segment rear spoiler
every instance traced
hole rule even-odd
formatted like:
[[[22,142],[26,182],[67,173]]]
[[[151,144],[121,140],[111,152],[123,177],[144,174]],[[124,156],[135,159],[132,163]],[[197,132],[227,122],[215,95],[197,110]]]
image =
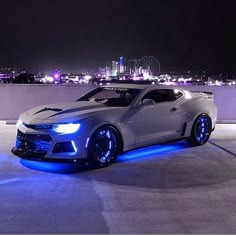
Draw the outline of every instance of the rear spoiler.
[[[202,92],[209,95],[213,95],[213,93],[211,92],[204,91]]]
[[[202,91],[191,91],[191,93],[196,94],[202,95],[203,98],[208,99],[214,100],[214,96],[212,92]]]
[[[208,95],[213,95],[213,93],[212,92],[202,91],[190,91],[193,93],[204,93]]]

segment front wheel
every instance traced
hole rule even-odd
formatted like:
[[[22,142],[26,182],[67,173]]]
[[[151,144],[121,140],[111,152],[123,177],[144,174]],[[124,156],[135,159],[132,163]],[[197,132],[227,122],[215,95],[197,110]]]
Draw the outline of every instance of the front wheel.
[[[119,134],[117,130],[111,126],[102,126],[95,131],[90,140],[88,148],[88,156],[94,166],[99,167],[104,167],[109,166],[109,165],[112,161],[116,159],[117,155],[120,153],[121,149],[121,142]]]
[[[200,114],[196,119],[193,125],[190,138],[189,137],[189,142],[194,145],[196,146],[200,146],[205,144],[209,139],[212,131],[212,125],[211,118],[206,114]]]

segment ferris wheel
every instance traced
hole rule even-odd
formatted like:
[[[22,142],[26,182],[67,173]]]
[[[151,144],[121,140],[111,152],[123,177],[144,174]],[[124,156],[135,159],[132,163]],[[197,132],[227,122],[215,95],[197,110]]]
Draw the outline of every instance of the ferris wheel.
[[[139,62],[139,65],[143,67],[145,69],[149,70],[150,75],[154,76],[158,75],[158,74],[160,71],[160,62],[153,56],[146,56],[142,58],[141,58]]]

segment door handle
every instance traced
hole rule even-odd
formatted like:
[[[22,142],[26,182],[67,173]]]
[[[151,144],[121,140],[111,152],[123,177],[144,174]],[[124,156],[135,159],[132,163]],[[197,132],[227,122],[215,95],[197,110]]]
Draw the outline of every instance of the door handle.
[[[178,108],[174,107],[171,109],[170,108],[170,112],[174,112],[178,110]]]

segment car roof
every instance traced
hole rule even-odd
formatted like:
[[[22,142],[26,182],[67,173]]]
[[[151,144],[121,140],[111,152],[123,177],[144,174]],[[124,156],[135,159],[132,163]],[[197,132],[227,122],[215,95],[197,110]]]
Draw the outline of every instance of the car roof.
[[[130,84],[132,83],[128,84],[123,84],[115,83],[113,84],[101,86],[103,87],[120,88],[138,89],[175,89],[175,87],[166,85],[161,85],[145,84]]]

